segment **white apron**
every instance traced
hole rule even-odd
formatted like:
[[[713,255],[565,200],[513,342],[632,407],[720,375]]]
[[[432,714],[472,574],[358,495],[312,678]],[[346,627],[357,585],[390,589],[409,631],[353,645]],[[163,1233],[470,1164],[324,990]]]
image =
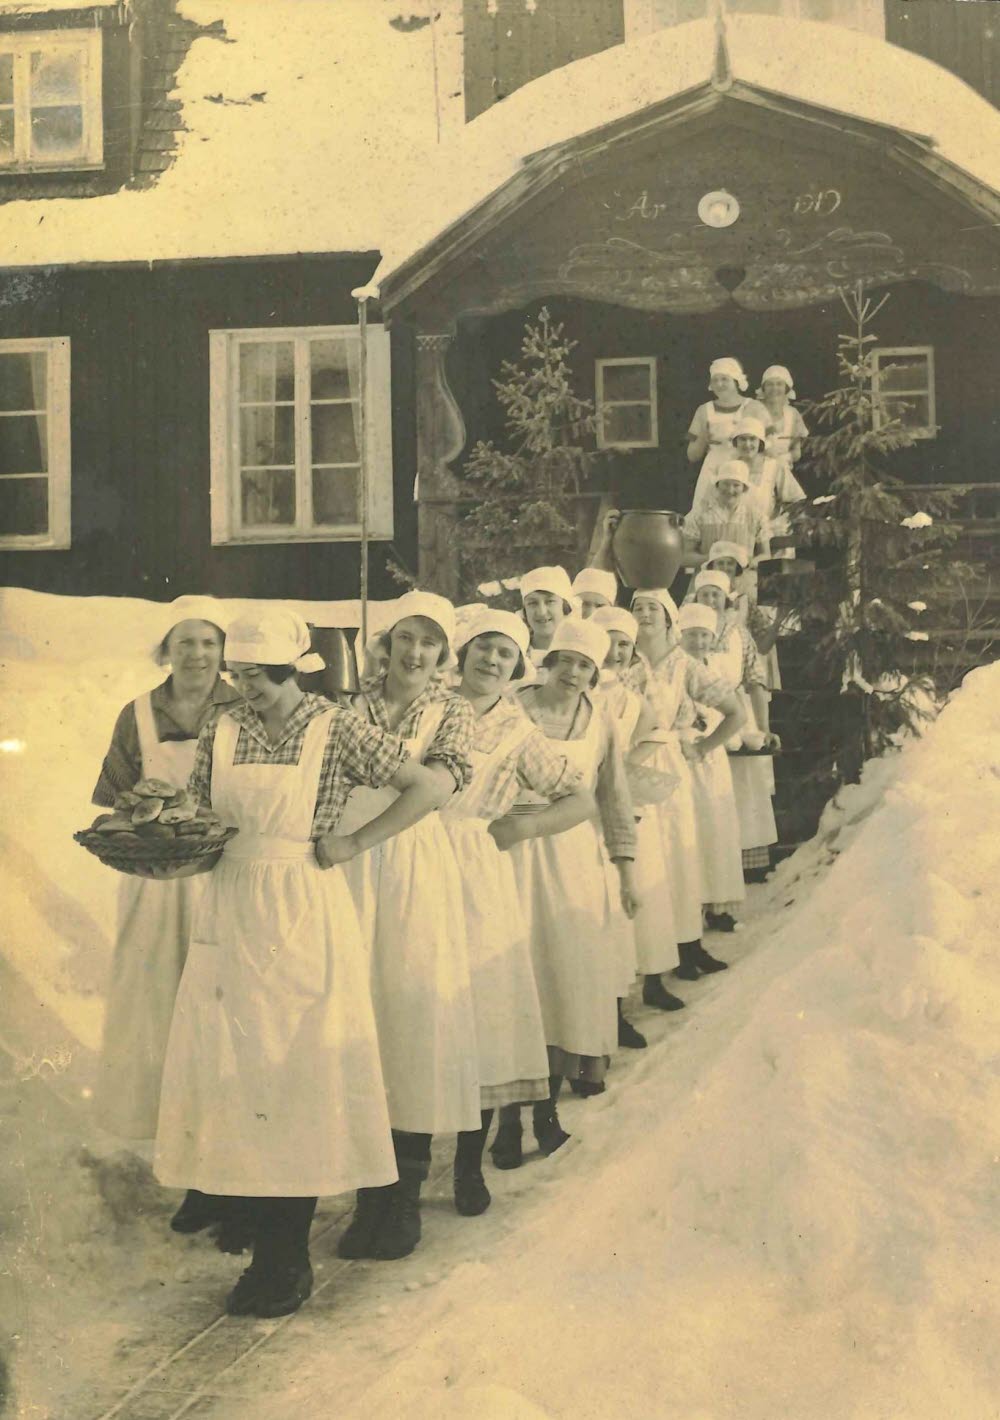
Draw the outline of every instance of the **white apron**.
[[[477,1040],[465,927],[461,874],[452,845],[436,811],[347,865],[347,880],[361,920],[364,939],[371,949],[371,988],[391,1124],[395,1130],[435,1134],[478,1129],[481,1125]],[[337,831],[346,834],[371,821],[399,796],[388,786],[381,789],[355,789],[350,796]],[[438,701],[425,707],[415,736],[403,742],[414,760],[422,762],[440,723],[444,705]]]
[[[692,762],[690,766],[695,819],[704,903],[719,904],[742,900],[745,894],[739,821],[727,751],[721,746],[709,752],[700,762]],[[717,711],[702,707],[710,731],[722,718]]]
[[[678,784],[668,799],[656,809],[667,854],[668,874],[672,892],[675,929],[678,943],[700,939],[702,924],[702,897],[701,867],[694,811],[691,768],[681,749],[680,735],[675,727],[688,700],[683,660],[672,653],[669,680],[655,668],[648,679],[647,695],[656,711],[658,727],[648,738],[657,744],[656,753],[645,762],[678,778]]]
[[[729,762],[740,829],[741,850],[767,846],[778,841],[771,797],[773,790],[773,766],[770,757],[756,758],[731,756]],[[742,688],[742,647],[739,627],[730,626],[721,650],[710,653],[708,661],[712,669],[734,689],[740,698],[747,715],[746,730],[759,730],[749,696]]]
[[[97,1099],[97,1115],[103,1127],[124,1138],[152,1139],[156,1132],[162,1072],[174,1004],[188,949],[194,910],[203,888],[203,876],[162,881],[119,874],[117,929],[108,987]],[[161,778],[181,789],[186,786],[194,764],[197,739],[161,742],[157,738],[150,696],[147,692],[134,701],[143,777]]]
[[[213,1193],[258,1196],[326,1195],[394,1182],[396,1173],[367,978],[367,963],[351,898],[340,868],[323,871],[315,861],[312,824],[331,709],[308,724],[299,764],[232,764],[240,727],[228,714],[220,717],[214,748],[211,804],[220,817],[240,830],[213,871],[199,909],[188,960],[179,990],[165,1067],[154,1168],[161,1183]]]
[[[527,719],[514,727],[489,755],[472,749],[473,780],[441,810],[441,820],[460,864],[479,1063],[479,1078],[482,1089],[519,1082],[534,1082],[537,1087],[526,1089],[522,1102],[549,1097],[548,1057],[526,923],[523,916],[510,853],[500,851],[487,830],[492,819],[482,813],[491,788],[492,775],[535,730]]]
[[[722,443],[711,442],[702,463],[696,483],[692,504],[692,509],[697,510],[707,497],[711,495],[715,487],[715,471],[718,466],[736,457],[735,449],[731,441],[740,422],[746,417],[757,414],[759,407],[755,401],[745,396],[736,409],[729,411],[717,411],[713,400],[707,403],[707,423],[710,442],[721,439]]]
[[[617,1007],[619,961],[607,936],[610,907],[603,855],[596,826],[588,820],[560,834],[519,843],[511,851],[515,876],[527,922],[546,1042],[567,1052],[599,1058],[614,1053],[617,1047]],[[584,786],[592,790],[596,782],[601,744],[599,711],[595,705],[584,737],[558,741],[562,755],[583,775]]]
[[[609,937],[613,944],[617,961],[617,996],[624,998],[630,991],[637,972],[636,941],[632,921],[625,915],[620,902],[620,882],[618,872],[608,855],[602,840],[610,915],[608,927]],[[642,696],[619,682],[605,687],[605,700],[610,716],[614,721],[623,755],[627,755],[642,707]],[[639,891],[639,854],[637,849],[635,869],[637,891]],[[640,819],[638,809],[636,815],[638,839]]]

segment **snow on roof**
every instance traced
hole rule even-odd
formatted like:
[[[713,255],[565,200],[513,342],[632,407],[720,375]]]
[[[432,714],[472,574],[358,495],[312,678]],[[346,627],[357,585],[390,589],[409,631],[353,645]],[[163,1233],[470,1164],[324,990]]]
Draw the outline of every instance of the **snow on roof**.
[[[416,7],[401,0],[179,0],[180,15],[203,26],[222,20],[226,35],[196,37],[179,73],[174,97],[180,98],[185,126],[174,162],[153,188],[82,199],[14,201],[0,206],[0,266],[17,266],[373,250],[380,248],[387,212],[401,174],[437,142],[432,26],[398,28],[389,22]]]
[[[379,282],[508,181],[532,154],[598,129],[705,83],[711,76],[716,38],[714,20],[698,20],[610,48],[550,73],[525,86],[469,124],[456,140],[440,147],[395,210],[402,216],[386,229],[382,261],[373,281]],[[726,20],[733,79],[819,107],[931,138],[938,153],[995,191],[1000,191],[1000,112],[959,78],[929,60],[876,38],[834,24],[736,15]]]
[[[11,0],[11,3],[0,3],[0,14],[22,14],[53,12],[71,10],[105,9],[118,7],[122,0]]]

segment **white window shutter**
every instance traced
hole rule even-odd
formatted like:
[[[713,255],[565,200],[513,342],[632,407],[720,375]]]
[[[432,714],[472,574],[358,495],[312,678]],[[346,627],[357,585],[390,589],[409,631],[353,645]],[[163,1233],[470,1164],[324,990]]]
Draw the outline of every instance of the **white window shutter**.
[[[390,351],[390,335],[384,325],[369,325],[367,329],[367,373],[366,448],[368,460],[369,495],[368,504],[370,537],[377,540],[392,540],[394,533],[393,503],[392,417]]]
[[[229,359],[230,337],[226,331],[209,331],[210,412],[210,521],[212,546],[231,542],[230,435],[230,418]]]

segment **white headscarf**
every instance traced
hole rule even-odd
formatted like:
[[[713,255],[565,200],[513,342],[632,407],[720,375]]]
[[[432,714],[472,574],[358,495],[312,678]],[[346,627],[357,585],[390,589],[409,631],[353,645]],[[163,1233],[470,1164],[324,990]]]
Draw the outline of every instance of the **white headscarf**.
[[[431,621],[439,627],[445,638],[447,649],[450,655],[455,636],[456,624],[456,614],[454,606],[448,599],[430,592],[411,590],[398,599],[392,613],[392,618],[386,628],[389,632],[402,620],[409,617],[422,617]]]
[[[729,541],[719,540],[711,544],[706,561],[706,565],[720,558],[730,558],[737,562],[741,569],[745,570],[749,564],[750,558],[748,550],[742,545]]]
[[[751,480],[749,470],[746,463],[739,459],[731,459],[717,466],[713,471],[713,477],[716,484],[722,481],[728,480],[739,481],[746,487],[751,487]]]
[[[514,613],[484,607],[478,615],[467,622],[456,638],[455,650],[459,651],[477,637],[489,634],[500,634],[512,640],[517,646],[527,666],[530,644],[530,634],[526,623]]]
[[[585,620],[575,617],[567,617],[557,626],[546,655],[561,651],[569,651],[590,659],[598,670],[603,667],[610,648],[610,641],[606,630],[591,619]]]
[[[711,362],[710,369],[710,379],[715,374],[727,375],[735,381],[739,390],[746,391],[748,384],[747,377],[739,361],[730,357],[722,357]]]
[[[616,606],[609,606],[596,609],[591,620],[609,632],[615,632],[628,637],[634,644],[638,635],[638,623],[630,611]]]
[[[226,661],[275,666],[292,665],[301,672],[321,671],[325,664],[319,655],[310,652],[311,636],[308,626],[298,614],[284,607],[277,606],[246,612],[227,626],[223,653]]]
[[[735,428],[732,438],[733,444],[738,437],[746,435],[752,436],[758,439],[763,446],[766,442],[766,428],[760,420],[749,416],[741,419]]]
[[[573,591],[568,574],[562,566],[539,566],[521,576],[519,588],[523,603],[525,597],[532,592],[543,592],[562,597],[567,615],[572,608]]]
[[[163,614],[161,619],[162,637],[168,636],[175,626],[186,620],[197,620],[211,623],[222,629],[230,618],[224,603],[212,597],[191,595],[179,597],[163,608]]]
[[[664,607],[669,625],[676,625],[679,613],[677,606],[668,590],[661,588],[645,588],[634,591],[632,599],[633,608],[637,599],[641,597],[650,598],[659,602]]]
[[[793,401],[796,397],[792,376],[788,368],[780,365],[771,365],[764,372],[761,378],[761,384],[759,394],[763,396],[763,386],[768,379],[782,380],[787,385],[787,398]]]
[[[678,621],[678,630],[704,629],[714,633],[718,630],[718,613],[706,606],[695,603],[687,603],[680,610]]]
[[[577,598],[587,593],[605,596],[609,604],[614,604],[618,590],[618,580],[614,573],[594,567],[584,567],[572,581],[571,591]]]
[[[728,599],[731,595],[731,583],[728,575],[722,572],[709,569],[705,569],[698,572],[693,581],[693,591],[695,595],[702,587],[711,586],[721,590]]]

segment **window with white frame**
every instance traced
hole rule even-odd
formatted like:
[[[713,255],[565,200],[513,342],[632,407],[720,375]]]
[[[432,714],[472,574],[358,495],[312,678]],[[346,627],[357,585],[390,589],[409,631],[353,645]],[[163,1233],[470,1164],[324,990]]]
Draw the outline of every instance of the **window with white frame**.
[[[834,23],[848,28],[885,37],[885,15],[884,0],[727,0],[727,10],[735,14],[751,14]],[[625,0],[625,32],[627,41],[660,29],[711,16],[714,12],[708,0]]]
[[[597,443],[599,448],[650,448],[658,446],[656,368],[656,357],[631,357],[596,360],[595,365]]]
[[[383,325],[367,326],[366,406],[362,420],[360,336],[356,326],[210,331],[212,438],[212,542],[227,543],[353,540],[361,535],[361,447],[366,450],[369,536],[385,540],[393,537],[389,336]]]
[[[103,161],[103,132],[100,28],[83,31],[47,31],[0,35],[0,170],[59,169],[100,166]]]
[[[70,547],[70,344],[67,337],[0,341],[0,547],[45,550]]]
[[[878,397],[874,409],[873,422],[877,428],[884,410],[885,417],[898,420],[913,438],[933,438],[937,433],[933,346],[915,346],[910,347],[876,347],[872,356],[873,390]]]

